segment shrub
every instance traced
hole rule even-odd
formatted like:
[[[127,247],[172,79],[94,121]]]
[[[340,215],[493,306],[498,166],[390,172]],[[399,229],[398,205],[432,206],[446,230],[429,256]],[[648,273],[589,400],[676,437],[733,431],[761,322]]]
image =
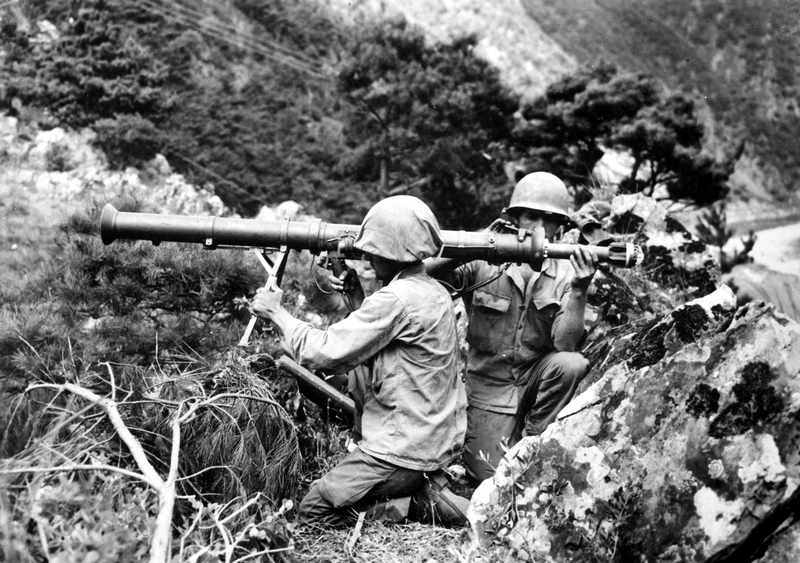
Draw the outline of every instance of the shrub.
[[[13,49],[0,70],[0,75],[6,83],[5,103],[16,97],[26,106],[44,108],[62,124],[77,128],[89,125],[99,119],[112,118],[118,114],[140,114],[153,119],[167,111],[169,104],[167,92],[162,89],[167,77],[167,68],[153,57],[137,35],[140,27],[129,23],[125,9],[131,7],[122,2],[107,2],[103,0],[92,0],[59,15],[65,19],[58,21],[58,37],[28,43],[23,29],[17,30],[17,36],[5,43],[25,44],[25,48]]]
[[[140,166],[155,157],[164,148],[164,139],[162,134],[151,121],[136,114],[122,114],[110,119],[100,119],[92,126],[97,134],[94,144],[104,151],[110,165],[114,168],[125,168],[129,166]]]

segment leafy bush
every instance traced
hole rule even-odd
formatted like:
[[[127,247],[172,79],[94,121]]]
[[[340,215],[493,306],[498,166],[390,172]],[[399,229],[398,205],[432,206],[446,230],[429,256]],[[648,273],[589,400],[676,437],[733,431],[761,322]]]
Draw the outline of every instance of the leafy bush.
[[[201,350],[208,356],[231,345],[240,326],[234,323],[250,315],[241,310],[240,298],[253,292],[263,278],[256,265],[229,252],[206,252],[196,246],[167,245],[157,248],[146,242],[118,241],[111,247],[103,245],[98,236],[99,210],[97,206],[88,214],[74,215],[58,240],[56,254],[45,265],[36,283],[30,283],[21,296],[16,313],[4,311],[8,321],[0,328],[0,348],[4,353],[0,363],[3,373],[25,379],[36,373],[36,378],[63,380],[69,372],[86,366],[62,366],[62,358],[71,356],[88,365],[111,354],[120,363],[137,365],[157,361],[158,350]]]
[[[81,561],[134,563],[145,560],[149,551],[150,521],[152,516],[145,507],[153,503],[153,493],[114,474],[95,473],[83,478],[69,478],[63,473],[48,480],[38,479],[11,504],[7,498],[0,505],[0,512],[6,512],[5,517],[9,519],[10,526],[6,533],[18,542],[1,543],[7,548],[0,548],[5,561],[32,561],[46,555],[48,561],[63,563]],[[24,524],[31,516],[35,516],[38,530],[34,533]],[[38,546],[46,538],[45,550]]]
[[[168,94],[161,89],[166,79],[166,68],[150,54],[147,48],[136,36],[137,27],[123,18],[129,13],[122,10],[125,4],[111,1],[93,0],[82,4],[79,9],[68,12],[58,23],[59,37],[31,41],[20,29],[12,40],[23,47],[12,50],[0,73],[6,85],[4,100],[7,105],[16,97],[25,105],[44,108],[61,123],[77,128],[92,124],[99,119],[112,118],[117,114],[163,115],[169,108]]]
[[[122,114],[110,119],[100,119],[93,124],[93,128],[97,134],[95,142],[104,152],[108,160],[109,165],[115,168],[125,168],[129,166],[140,166],[155,157],[164,148],[164,139],[162,134],[151,121],[143,118],[137,114]]]
[[[70,148],[62,144],[57,143],[50,146],[45,155],[46,166],[48,171],[62,172],[67,171],[73,168],[72,157]]]

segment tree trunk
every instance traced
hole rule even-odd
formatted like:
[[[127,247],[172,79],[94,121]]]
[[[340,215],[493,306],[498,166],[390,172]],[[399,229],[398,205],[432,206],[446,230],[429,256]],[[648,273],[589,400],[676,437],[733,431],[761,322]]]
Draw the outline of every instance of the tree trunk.
[[[383,157],[380,162],[380,175],[379,192],[378,194],[380,199],[385,197],[389,190],[389,161],[388,157]]]

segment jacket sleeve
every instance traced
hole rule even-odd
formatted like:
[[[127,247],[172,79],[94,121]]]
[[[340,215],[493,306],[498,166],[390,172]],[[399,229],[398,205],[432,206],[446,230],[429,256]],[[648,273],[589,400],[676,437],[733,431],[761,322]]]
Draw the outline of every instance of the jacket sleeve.
[[[360,308],[325,330],[316,329],[307,323],[297,320],[291,323],[284,334],[284,341],[295,361],[312,370],[318,369],[338,373],[346,372],[365,362],[389,344],[403,328],[406,322],[407,311],[398,298],[392,292],[381,290],[365,299]]]
[[[444,279],[456,292],[460,292],[474,284],[477,277],[480,264],[478,261],[474,261],[463,264],[449,273]]]
[[[561,302],[561,306],[555,317],[551,332],[551,337],[557,350],[564,351],[577,351],[581,349],[585,343],[588,337],[588,331],[585,325],[585,306],[577,317],[568,315],[568,306],[571,295],[572,287],[571,283],[573,271],[569,270],[570,275],[566,277],[566,283],[563,279],[559,285],[560,289],[558,297]],[[566,342],[558,336],[566,334],[571,335]]]

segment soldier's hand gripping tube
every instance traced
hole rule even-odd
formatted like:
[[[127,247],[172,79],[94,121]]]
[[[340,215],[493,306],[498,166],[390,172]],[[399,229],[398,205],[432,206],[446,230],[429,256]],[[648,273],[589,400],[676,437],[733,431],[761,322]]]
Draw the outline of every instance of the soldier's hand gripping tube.
[[[101,215],[101,238],[106,245],[117,239],[150,240],[156,245],[163,241],[197,243],[209,248],[283,248],[309,251],[313,254],[335,252],[343,258],[361,259],[362,255],[352,246],[361,226],[313,221],[262,221],[251,219],[191,216],[122,212],[107,203]],[[576,251],[577,245],[548,243],[542,229],[537,229],[529,236],[519,237],[517,233],[476,232],[445,230],[441,231],[444,247],[440,256],[464,262],[483,260],[494,264],[511,263],[526,263],[539,272],[545,258],[567,259]],[[598,256],[600,262],[623,268],[633,267],[642,262],[643,255],[640,247],[630,243],[614,242],[607,246],[586,246]]]

